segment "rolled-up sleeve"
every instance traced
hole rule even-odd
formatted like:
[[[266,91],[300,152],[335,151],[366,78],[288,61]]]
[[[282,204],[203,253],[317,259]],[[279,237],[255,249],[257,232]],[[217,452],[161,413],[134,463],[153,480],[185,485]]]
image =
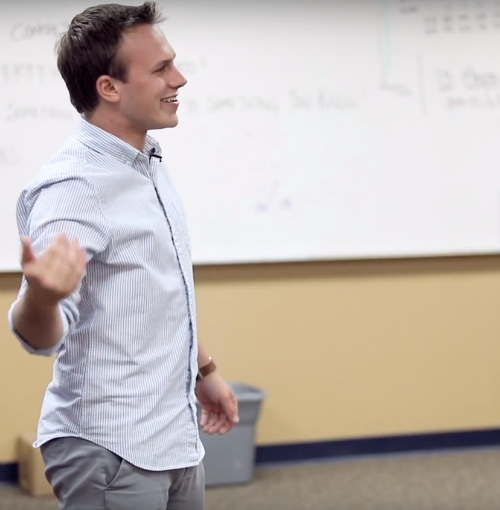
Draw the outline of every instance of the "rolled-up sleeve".
[[[8,312],[8,321],[11,331],[24,349],[29,353],[41,356],[53,356],[60,348],[66,339],[70,330],[70,325],[67,316],[64,311],[64,306],[59,304],[59,306],[63,327],[63,335],[53,347],[46,349],[39,349],[35,348],[26,341],[15,328],[13,321],[13,311],[15,306],[22,295],[23,287],[27,284],[23,278],[23,285],[18,297],[14,303],[12,303]]]
[[[18,200],[17,209],[19,234],[30,238],[35,255],[40,255],[58,235],[64,234],[69,238],[75,238],[87,254],[88,265],[96,255],[106,250],[110,241],[109,227],[103,211],[98,189],[91,181],[83,177],[69,177],[30,188],[22,193]],[[16,330],[13,318],[14,306],[22,297],[27,288],[27,282],[23,275],[21,286],[16,300],[9,309],[8,318],[10,329],[27,352],[48,357],[57,352],[77,325],[80,319],[79,307],[81,286],[85,280],[83,279],[78,289],[70,296],[58,303],[64,328],[64,334],[51,349],[34,349]]]

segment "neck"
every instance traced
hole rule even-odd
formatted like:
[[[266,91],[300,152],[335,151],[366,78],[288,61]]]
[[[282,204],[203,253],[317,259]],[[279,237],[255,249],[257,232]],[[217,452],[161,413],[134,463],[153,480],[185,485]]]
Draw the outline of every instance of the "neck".
[[[119,118],[111,112],[105,112],[97,109],[92,112],[84,115],[85,120],[106,131],[122,140],[141,152],[144,148],[147,133],[130,125],[125,119]]]

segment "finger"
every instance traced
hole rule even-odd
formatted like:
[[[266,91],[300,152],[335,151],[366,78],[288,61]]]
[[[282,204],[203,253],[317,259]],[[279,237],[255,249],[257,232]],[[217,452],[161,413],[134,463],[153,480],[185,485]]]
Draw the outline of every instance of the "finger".
[[[225,419],[220,429],[219,430],[219,434],[225,434],[229,432],[233,427],[233,426],[232,422],[231,422],[226,419]]]
[[[205,427],[208,422],[209,414],[204,408],[202,411],[202,413],[200,422],[200,426],[202,427]]]
[[[58,242],[52,244],[49,250],[40,257],[41,264],[40,271],[43,276],[41,283],[42,285],[55,291],[65,294],[72,291],[74,287],[78,284],[81,279],[81,270],[78,269],[76,263],[72,261],[70,250],[65,247],[65,242]]]
[[[70,242],[67,236],[63,233],[61,233],[56,236],[54,240],[54,244],[62,247],[69,248],[70,244]]]
[[[24,265],[35,260],[36,260],[36,256],[34,254],[32,250],[31,241],[29,237],[21,237],[22,252],[21,259],[21,264]]]
[[[212,412],[211,411],[207,424],[207,428],[212,428],[217,422],[219,418],[219,417],[218,413]]]
[[[85,249],[81,248],[77,239],[72,239],[70,245],[69,254],[71,263],[78,272],[82,273],[86,266],[87,258]]]
[[[77,239],[70,239],[65,253],[61,253],[65,258],[65,262],[71,267],[76,267],[78,263],[78,257],[79,247]]]
[[[69,265],[69,252],[65,245],[61,242],[53,242],[41,258],[43,265],[44,271],[47,275],[51,275],[57,277],[57,279],[66,279]]]
[[[61,234],[56,236],[51,242],[47,248],[46,253],[49,258],[57,256],[63,259],[67,254],[70,245],[69,241],[65,235]]]
[[[214,413],[218,414],[220,411],[219,406],[208,401],[203,401],[202,406],[203,410],[210,414],[210,413]]]
[[[217,415],[217,421],[214,422],[211,427],[207,428],[210,434],[222,433],[229,428],[233,426],[232,425],[227,419],[225,415],[221,413]]]
[[[233,425],[232,424],[223,413],[220,416],[218,430],[216,431],[220,434],[224,434],[230,431]]]
[[[79,277],[83,276],[87,263],[87,253],[85,249],[81,247],[77,238],[73,238],[69,240],[67,255],[70,268],[68,268],[72,271],[76,271]]]
[[[48,261],[59,260],[64,260],[67,256],[69,246],[69,242],[65,235],[58,235],[49,245],[43,254],[43,259]]]
[[[204,402],[202,405],[202,414],[200,422],[200,425],[205,428],[209,426],[209,423],[212,423],[211,420],[213,421],[213,414],[217,415],[217,406],[213,405],[213,404],[208,402]]]
[[[232,392],[230,395],[223,398],[220,403],[223,412],[231,422],[235,424],[239,422],[237,400]]]
[[[79,250],[78,257],[77,261],[80,268],[85,269],[87,264],[87,253],[85,249],[81,248]]]
[[[215,413],[210,413],[210,415],[206,424],[204,428],[204,432],[211,434],[217,429],[217,424],[219,420],[219,415]]]
[[[212,435],[218,433],[219,430],[221,426],[221,424],[220,422],[216,422],[213,426],[209,427],[206,428],[205,432],[208,434]]]
[[[61,234],[51,246],[49,257],[51,264],[57,264],[59,271],[67,271],[74,274],[75,270],[81,272],[82,266],[82,259],[81,250],[79,246],[78,240],[74,238],[70,240],[65,236]]]

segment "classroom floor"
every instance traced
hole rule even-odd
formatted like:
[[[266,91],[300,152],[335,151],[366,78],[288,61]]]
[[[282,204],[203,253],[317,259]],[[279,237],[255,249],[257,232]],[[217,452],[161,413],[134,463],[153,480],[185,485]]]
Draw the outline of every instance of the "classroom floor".
[[[256,471],[254,482],[246,486],[207,489],[207,510],[496,510],[500,509],[500,448],[435,454],[384,457],[261,468]],[[57,510],[57,504],[52,497],[32,498],[11,487],[0,487],[0,510]]]

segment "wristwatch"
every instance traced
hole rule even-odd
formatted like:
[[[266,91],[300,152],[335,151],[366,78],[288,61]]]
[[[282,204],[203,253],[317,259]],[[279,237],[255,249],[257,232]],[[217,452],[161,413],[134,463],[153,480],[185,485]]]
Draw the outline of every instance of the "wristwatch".
[[[209,358],[209,363],[205,365],[202,367],[200,367],[197,375],[196,380],[199,381],[206,377],[217,369],[216,365],[212,359],[213,358]]]

